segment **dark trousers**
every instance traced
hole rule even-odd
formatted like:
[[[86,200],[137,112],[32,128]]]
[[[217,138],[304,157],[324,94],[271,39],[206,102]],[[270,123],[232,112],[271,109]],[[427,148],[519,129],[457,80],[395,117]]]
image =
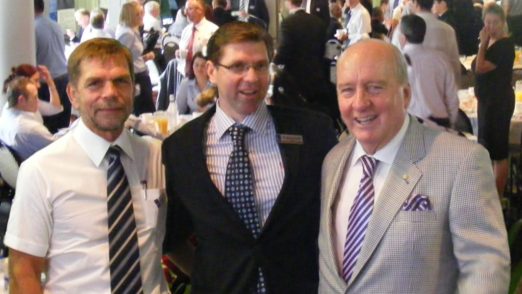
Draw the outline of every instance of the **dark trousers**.
[[[152,86],[148,71],[143,72],[135,74],[135,81],[136,85],[139,85],[140,90],[139,95],[134,96],[134,103],[133,114],[137,116],[143,113],[154,112],[155,108],[152,97]]]

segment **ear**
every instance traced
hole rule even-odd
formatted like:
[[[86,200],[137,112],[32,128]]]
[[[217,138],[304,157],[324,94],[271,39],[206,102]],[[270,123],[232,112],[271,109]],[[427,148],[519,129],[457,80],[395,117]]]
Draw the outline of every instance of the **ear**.
[[[411,88],[409,84],[407,84],[401,87],[403,88],[401,89],[403,97],[404,109],[407,109],[411,100]]]
[[[79,110],[79,103],[80,105],[77,95],[77,91],[74,86],[70,83],[68,83],[66,90],[68,96],[72,106],[76,109]]]
[[[212,84],[216,84],[217,76],[217,68],[211,61],[207,61],[206,66],[207,73],[210,81]]]

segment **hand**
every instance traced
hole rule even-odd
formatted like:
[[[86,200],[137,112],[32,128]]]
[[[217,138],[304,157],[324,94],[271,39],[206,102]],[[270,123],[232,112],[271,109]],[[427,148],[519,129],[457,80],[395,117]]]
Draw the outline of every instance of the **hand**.
[[[69,37],[71,41],[73,38],[74,40],[75,34],[72,30],[68,29],[67,28],[66,33]]]
[[[151,51],[152,52],[149,52],[143,55],[143,58],[145,61],[152,60],[155,58],[155,53]]]
[[[480,43],[483,44],[488,44],[491,36],[489,30],[485,27],[483,27],[480,32],[479,35]]]
[[[37,67],[39,72],[41,76],[41,79],[45,81],[48,84],[53,81],[52,77],[47,67],[43,65],[38,65]]]

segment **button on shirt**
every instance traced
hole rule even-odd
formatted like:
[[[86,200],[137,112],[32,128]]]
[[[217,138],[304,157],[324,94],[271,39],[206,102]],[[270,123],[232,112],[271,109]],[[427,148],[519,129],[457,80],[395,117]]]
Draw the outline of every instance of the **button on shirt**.
[[[0,118],[0,139],[12,148],[13,148],[22,161],[26,159],[55,140],[55,138],[44,125],[41,116],[38,112],[32,112],[22,111],[12,107],[5,107]]]
[[[44,293],[61,293],[65,289],[67,293],[110,293],[107,197],[107,175],[108,161],[106,153],[111,144],[93,133],[81,121],[74,129],[62,138],[33,156],[23,163],[19,173],[16,193],[5,238],[5,244],[9,247],[35,256],[44,257],[50,261]],[[157,187],[150,187],[144,192],[142,181],[149,178],[147,167],[151,158],[151,145],[125,131],[114,143],[123,149],[121,160],[130,185],[138,233],[144,293],[168,293],[160,264],[161,252],[164,229],[165,205],[157,206],[157,202],[162,200]]]
[[[363,174],[362,165],[360,158],[366,154],[361,145],[357,141],[355,147],[346,166],[346,175],[343,182],[340,185],[340,191],[335,210],[335,239],[337,259],[339,272],[342,272],[342,264],[350,211],[359,188],[359,184]],[[373,177],[374,189],[374,206],[380,197],[386,197],[386,195],[380,195],[396,155],[406,134],[409,123],[409,116],[406,116],[403,125],[397,134],[388,144],[371,156],[378,160],[377,167]]]
[[[246,117],[242,123],[252,129],[246,134],[245,143],[246,149],[248,150],[253,172],[254,192],[257,210],[261,220],[261,224],[264,224],[278,196],[283,184],[285,173],[281,154],[277,140],[277,136],[274,123],[265,104],[263,102],[256,112]],[[223,196],[224,191],[226,171],[228,160],[233,148],[231,137],[227,131],[229,127],[235,123],[233,119],[226,115],[219,106],[219,98],[216,107],[216,113],[212,118],[207,129],[206,150],[207,166],[212,180]]]

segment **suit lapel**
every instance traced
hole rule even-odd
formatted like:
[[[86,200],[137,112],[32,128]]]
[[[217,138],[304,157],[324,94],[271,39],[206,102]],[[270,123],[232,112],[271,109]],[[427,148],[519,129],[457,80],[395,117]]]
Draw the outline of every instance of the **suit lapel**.
[[[414,119],[410,118],[410,123],[409,127],[386,180],[378,200],[374,207],[371,219],[366,232],[364,243],[358,258],[350,284],[355,280],[362,269],[370,259],[394,218],[401,208],[422,176],[421,172],[418,168],[415,163],[425,156],[426,149],[424,145],[423,130],[419,123]]]

